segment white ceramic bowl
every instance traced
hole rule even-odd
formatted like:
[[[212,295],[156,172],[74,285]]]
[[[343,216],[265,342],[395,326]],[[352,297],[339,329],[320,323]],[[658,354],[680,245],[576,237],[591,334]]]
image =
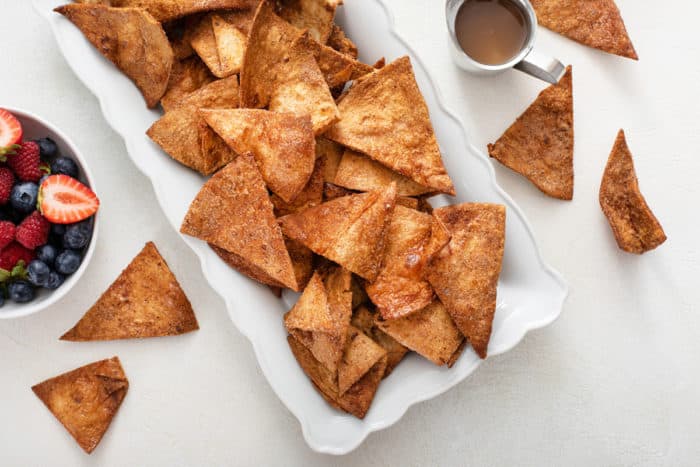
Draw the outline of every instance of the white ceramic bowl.
[[[59,149],[61,155],[74,159],[80,168],[80,180],[97,193],[92,175],[84,158],[77,147],[66,135],[53,125],[41,117],[23,110],[9,107],[1,107],[12,113],[20,122],[23,129],[23,140],[30,140],[48,136],[55,141]],[[53,291],[44,289],[39,289],[34,300],[30,302],[21,304],[15,303],[8,299],[0,309],[0,319],[11,319],[30,315],[48,308],[69,292],[82,276],[93,255],[98,235],[98,218],[95,214],[92,238],[86,250],[81,264],[78,270],[70,276],[66,280],[59,288]]]

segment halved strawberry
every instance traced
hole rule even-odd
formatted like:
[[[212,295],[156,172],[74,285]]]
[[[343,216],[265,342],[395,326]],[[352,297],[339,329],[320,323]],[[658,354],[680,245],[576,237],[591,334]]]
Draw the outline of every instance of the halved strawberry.
[[[4,109],[0,108],[0,150],[4,149],[7,150],[12,146],[21,142],[23,133],[21,125],[17,118],[8,111]]]
[[[99,199],[89,188],[74,178],[61,174],[48,176],[40,186],[38,204],[42,214],[49,222],[57,224],[71,224],[85,219],[95,214],[99,207]]]

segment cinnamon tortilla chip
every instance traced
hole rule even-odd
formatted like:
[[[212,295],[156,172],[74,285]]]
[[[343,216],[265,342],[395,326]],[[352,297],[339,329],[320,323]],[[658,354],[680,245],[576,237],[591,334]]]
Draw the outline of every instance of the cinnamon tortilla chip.
[[[323,176],[324,182],[332,183],[334,180],[343,154],[345,150],[342,146],[323,137],[317,137],[315,150],[317,159],[325,158]]]
[[[458,351],[465,339],[440,301],[436,300],[420,310],[400,318],[387,320],[377,320],[376,325],[383,331],[403,345],[426,358],[438,366],[442,366],[448,364],[454,354]]]
[[[355,43],[346,36],[344,30],[339,26],[333,23],[327,43],[327,45],[337,51],[354,59],[357,59],[358,55],[358,49]]]
[[[331,201],[338,198],[352,195],[357,193],[357,192],[335,185],[331,183],[324,183],[324,201]]]
[[[288,336],[288,342],[293,353],[300,365],[324,399],[332,406],[349,413],[360,419],[364,418],[371,404],[386,369],[387,359],[386,354],[376,362],[367,373],[363,376],[341,396],[339,392],[337,375],[327,369],[316,360],[308,349],[291,336]]]
[[[249,152],[253,154],[267,187],[282,198],[285,202],[292,202],[302,191],[307,184],[314,170],[315,158],[315,141],[310,116],[302,117],[287,113],[282,113],[253,109],[233,109],[231,110],[201,110],[200,113],[209,125],[234,151],[240,154]]]
[[[377,327],[375,320],[375,314],[371,312],[366,306],[361,306],[354,311],[351,323],[382,347],[387,353],[387,367],[385,371],[384,378],[388,377],[396,366],[400,363],[409,350],[409,349]]]
[[[244,154],[215,174],[207,181],[191,204],[180,230],[183,233],[200,239],[232,253],[276,282],[294,290],[298,290],[292,265],[264,183],[253,157],[248,154]]]
[[[315,252],[337,263],[358,275],[370,281],[374,280],[379,272],[384,253],[385,239],[395,205],[396,197],[396,188],[394,183],[381,192],[377,191],[339,198],[308,209],[302,212],[282,217],[279,221],[285,235],[302,243]]]
[[[619,10],[613,0],[532,0],[532,4],[536,11],[539,24],[549,29],[584,45],[602,50],[606,52],[637,60],[638,56],[629,37]]]
[[[279,298],[283,290],[286,286],[280,282],[272,278],[266,271],[237,254],[225,250],[210,243],[207,245],[228,265],[242,274],[256,281],[269,286]]]
[[[418,208],[418,199],[410,197],[397,197],[396,202],[397,206],[402,206],[411,209],[417,210]]]
[[[110,0],[113,7],[136,7],[145,9],[158,21],[163,22],[172,20],[187,16],[192,14],[216,10],[236,9],[241,10],[256,8],[260,0]]]
[[[432,256],[449,242],[449,233],[438,231],[445,228],[430,215],[401,206],[396,206],[387,234],[384,260],[379,274],[375,281],[367,285],[366,292],[384,319],[394,319],[423,309],[434,300],[434,293],[430,284],[423,277],[424,268]]]
[[[574,145],[572,70],[570,65],[558,84],[553,85],[544,90],[528,108],[506,131],[496,143],[488,145],[489,155],[508,167],[525,176],[546,195],[564,200],[573,199],[574,181],[573,159]]]
[[[73,328],[66,332],[60,339],[68,341],[95,341],[169,336],[182,334],[198,330],[199,326],[190,302],[173,274],[153,243],[149,241],[142,250]]]
[[[492,204],[465,203],[434,210],[433,215],[442,222],[451,234],[451,241],[435,255],[426,268],[425,275],[457,326],[481,358],[486,358],[496,304],[497,284],[501,269],[505,236],[505,206]]]
[[[288,332],[299,342],[309,349],[315,359],[329,371],[334,373],[338,371],[346,346],[352,311],[351,307],[350,274],[341,268],[335,268],[328,276],[326,282],[318,271],[313,275],[300,298],[291,310],[284,317],[285,326]]]
[[[291,24],[300,29],[307,30],[312,38],[319,43],[326,44],[332,31],[336,7],[343,1],[331,0],[282,0],[280,3],[279,15]]]
[[[191,33],[190,42],[192,47],[214,75],[222,79],[240,72],[243,56],[245,52],[247,39],[245,34],[234,25],[228,22],[219,14],[212,13],[203,17]]]
[[[640,191],[632,156],[626,142],[624,131],[620,130],[608,160],[601,184],[599,195],[600,205],[609,222],[619,247],[623,250],[630,253],[641,254],[654,249],[665,242],[667,238],[661,225],[649,207]]]
[[[195,53],[190,44],[190,37],[191,29],[188,24],[190,18],[183,18],[162,24],[163,28],[170,42],[173,51],[175,62],[181,61],[190,57]]]
[[[161,105],[164,111],[167,112],[177,107],[186,96],[215,80],[215,78],[199,57],[191,57],[184,60],[174,62],[167,89],[164,95],[161,99]]]
[[[122,72],[132,80],[141,92],[149,108],[155,107],[166,91],[174,59],[173,52],[168,39],[160,23],[144,10],[137,8],[113,8],[101,5],[77,4],[68,4],[53,10],[63,15],[78,27],[85,36],[100,52],[104,56],[114,63]]]
[[[427,106],[417,85],[409,57],[404,57],[356,81],[338,104],[342,119],[325,134],[327,138],[367,155],[387,167],[436,192],[454,194],[454,187],[443,165],[440,152],[429,116]]]
[[[197,111],[201,108],[233,108],[238,106],[238,84],[236,76],[227,78],[210,83],[180,99],[175,108],[167,112],[147,130],[147,135],[169,155],[179,162],[205,175],[209,175],[228,163],[236,157],[236,153],[227,146],[209,127]]]
[[[32,390],[36,395],[74,438],[85,452],[90,453],[96,448],[115,416],[128,390],[129,384],[117,356],[106,360],[99,361],[79,368],[47,380],[32,387]]]
[[[387,352],[380,346],[362,332],[355,328],[350,326],[348,334],[345,352],[339,365],[338,370],[338,393],[341,397],[365,375],[371,370],[373,366],[381,360],[387,360]]]
[[[396,182],[398,196],[416,196],[433,191],[390,169],[362,154],[351,150],[346,150],[339,163],[333,183],[346,188],[359,191],[368,191],[377,190],[387,186],[392,182]]]

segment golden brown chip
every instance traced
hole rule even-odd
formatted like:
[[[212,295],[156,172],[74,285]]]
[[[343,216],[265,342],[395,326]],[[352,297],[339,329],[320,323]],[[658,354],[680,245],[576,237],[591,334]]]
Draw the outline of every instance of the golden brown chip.
[[[208,11],[229,9],[236,10],[242,10],[256,8],[260,0],[110,0],[113,7],[136,7],[146,9],[157,20],[161,22],[169,21],[189,15]]]
[[[331,201],[338,198],[355,194],[358,193],[336,185],[329,183],[324,183],[324,201]]]
[[[433,246],[430,240],[434,237],[433,229],[441,228],[431,215],[401,206],[396,206],[387,234],[385,253],[383,264],[377,279],[366,287],[368,295],[384,319],[394,319],[422,309],[432,302],[434,298],[433,289],[423,277],[423,271],[431,256],[447,244],[450,236],[443,232],[436,232],[435,236],[440,238],[432,240],[437,243]]]
[[[358,275],[371,281],[376,278],[383,259],[386,233],[394,210],[396,195],[396,186],[392,184],[382,192],[378,191],[344,197],[336,199],[298,213],[282,217],[279,221],[285,235],[302,243],[315,252],[337,263]]]
[[[289,112],[299,116],[310,115],[315,135],[321,134],[339,119],[339,113],[329,88],[310,49],[311,39],[305,34],[295,40],[284,57],[285,61],[277,68],[277,78],[269,102],[269,110],[276,112]]]
[[[496,143],[488,145],[489,155],[508,167],[525,176],[544,193],[551,197],[567,200],[573,199],[574,181],[573,159],[574,145],[572,71],[570,65],[559,83],[546,88],[528,108],[506,131]]]
[[[265,186],[254,159],[250,154],[244,154],[218,172],[207,181],[193,201],[183,222],[180,232],[201,239],[235,255],[278,283],[294,290],[298,290],[291,262]]]
[[[481,358],[486,358],[496,304],[497,284],[501,269],[505,236],[505,206],[492,204],[466,203],[435,209],[433,215],[444,224],[452,236],[450,242],[435,255],[426,268],[425,275],[457,326]]]
[[[403,345],[428,359],[438,366],[447,365],[464,340],[463,336],[440,301],[436,300],[420,310],[400,318],[388,320],[377,320],[376,325],[383,331]]]
[[[467,343],[467,339],[463,339],[462,342],[457,349],[450,358],[446,364],[448,368],[452,368],[456,363],[461,356],[466,347]]]
[[[403,57],[355,82],[338,104],[342,119],[325,134],[327,138],[363,153],[382,164],[424,186],[438,192],[454,194],[454,187],[443,165],[437,141],[429,118],[428,109],[417,85],[409,57]]]
[[[246,35],[233,24],[228,22],[219,14],[212,13],[203,17],[193,30],[190,36],[190,42],[192,47],[214,75],[220,78],[228,77],[239,72],[241,67],[247,40]]]
[[[340,268],[334,268],[325,280],[318,271],[313,275],[300,298],[291,310],[284,317],[285,326],[290,335],[294,336],[297,340],[310,350],[316,360],[323,365],[328,371],[336,373],[338,369],[345,351],[352,312],[351,305],[352,295],[350,289],[350,273]]]
[[[375,321],[375,314],[370,311],[365,306],[361,306],[354,311],[351,323],[382,347],[387,353],[387,367],[384,376],[385,379],[401,361],[408,352],[410,350],[377,327]]]
[[[632,156],[626,142],[624,131],[620,130],[608,160],[601,184],[599,195],[600,205],[610,224],[619,247],[623,250],[632,253],[641,254],[654,249],[665,242],[667,238],[662,227],[647,204],[640,191]]]
[[[336,8],[339,2],[332,0],[282,0],[280,3],[279,15],[288,22],[300,29],[307,30],[312,38],[320,43],[325,44],[331,34],[333,26],[333,22]]]
[[[397,182],[397,196],[416,196],[433,191],[390,169],[362,154],[351,150],[346,150],[339,163],[333,183],[346,188],[359,191],[369,191],[381,189],[393,182]]]
[[[358,55],[358,48],[345,34],[342,28],[335,24],[333,24],[331,30],[327,43],[327,45],[337,51],[354,59],[357,59]]]
[[[347,55],[337,51],[330,47],[318,44],[315,54],[320,68],[329,87],[333,88],[344,85],[347,81],[357,79],[373,72],[374,68],[371,66],[360,62]]]
[[[323,176],[324,182],[332,183],[335,178],[339,164],[343,154],[344,150],[342,146],[323,137],[317,137],[315,150],[317,159],[325,158]]]
[[[194,15],[189,18],[184,18],[161,24],[170,42],[176,63],[190,57],[195,53],[190,44],[190,34],[192,29],[188,25],[190,19],[198,15]]]
[[[637,60],[638,56],[629,37],[618,8],[613,0],[532,0],[532,4],[536,11],[539,24],[549,29],[587,46],[599,49],[609,53]]]
[[[153,243],[149,241],[142,250],[73,328],[66,332],[60,339],[70,341],[92,341],[155,337],[177,335],[195,331],[199,327],[190,302],[173,274]]]
[[[161,99],[161,105],[164,111],[167,112],[177,107],[185,96],[199,89],[203,86],[212,82],[216,79],[199,57],[191,57],[184,60],[175,62],[170,77],[168,87],[164,95]]]
[[[79,368],[47,380],[32,387],[32,390],[79,444],[83,450],[89,454],[96,448],[111,423],[127,392],[129,384],[117,356],[106,360],[99,361]]]
[[[383,348],[362,332],[351,326],[349,329],[346,348],[338,368],[338,394],[341,397],[351,388],[381,360],[387,360],[387,353]]]
[[[292,336],[288,336],[287,340],[294,355],[300,365],[324,399],[332,406],[349,413],[360,419],[364,418],[369,408],[386,369],[387,357],[382,358],[356,383],[340,397],[338,393],[337,374],[330,371],[318,362],[313,356],[309,350]]]
[[[278,290],[281,297],[281,289],[287,288],[284,284],[274,279],[260,267],[259,267],[237,254],[227,251],[209,243],[208,246],[228,265],[242,274],[256,281],[269,286],[277,296]]]
[[[174,59],[173,52],[167,37],[159,22],[144,10],[136,8],[113,8],[101,5],[75,4],[69,4],[54,9],[76,25],[90,42],[107,58],[115,64],[121,71],[133,81],[141,92],[149,108],[155,107],[166,91]]]
[[[214,133],[197,111],[201,108],[233,108],[238,106],[238,84],[236,75],[225,79],[215,81],[181,98],[174,109],[167,112],[148,129],[147,135],[175,160],[205,175],[209,175],[228,163],[236,157],[236,153],[227,146],[219,136]]]
[[[396,202],[397,206],[402,206],[411,209],[417,210],[418,208],[418,200],[417,198],[407,197],[397,197],[397,198]]]
[[[315,161],[315,141],[311,121],[308,116],[300,117],[292,114],[253,109],[235,109],[231,110],[204,110],[200,111],[208,124],[234,151],[240,154],[249,152],[253,154],[265,182],[269,189],[278,195],[286,202],[292,202],[304,189],[313,173]]]

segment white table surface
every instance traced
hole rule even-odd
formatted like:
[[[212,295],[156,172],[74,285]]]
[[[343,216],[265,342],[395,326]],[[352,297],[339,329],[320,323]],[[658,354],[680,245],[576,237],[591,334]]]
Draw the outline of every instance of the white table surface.
[[[538,41],[543,49],[574,65],[576,193],[573,203],[550,200],[519,176],[497,166],[498,179],[529,216],[546,259],[568,279],[572,290],[561,318],[551,327],[530,334],[509,354],[488,360],[471,378],[443,396],[412,408],[396,426],[375,434],[353,453],[341,458],[315,454],[304,444],[298,423],[273,394],[259,370],[249,343],[232,325],[223,304],[201,277],[198,261],[161,214],[150,185],[129,160],[122,142],[108,127],[93,96],[77,81],[60,54],[47,26],[26,1],[0,1],[0,105],[21,107],[44,116],[70,134],[90,161],[102,202],[101,233],[95,256],[80,284],[52,309],[30,318],[0,322],[0,465],[283,465],[564,465],[669,466],[696,465],[700,450],[700,309],[699,186],[700,166],[700,50],[696,23],[700,7],[686,0],[669,0],[652,8],[651,1],[617,0],[641,60],[634,62],[588,49],[543,30]],[[77,320],[147,241],[154,239],[193,303],[202,329],[187,336],[131,342],[71,344],[56,339]],[[442,1],[389,0],[400,31],[433,71],[443,94],[468,124],[471,135],[480,147],[497,138],[545,85],[513,71],[488,79],[465,75],[452,65],[445,46]],[[109,432],[91,457],[85,455],[30,391],[30,385],[74,367],[117,354],[121,357],[132,386]],[[644,193],[670,238],[665,245],[641,258],[619,252],[597,202],[598,182],[618,128],[626,130]]]

